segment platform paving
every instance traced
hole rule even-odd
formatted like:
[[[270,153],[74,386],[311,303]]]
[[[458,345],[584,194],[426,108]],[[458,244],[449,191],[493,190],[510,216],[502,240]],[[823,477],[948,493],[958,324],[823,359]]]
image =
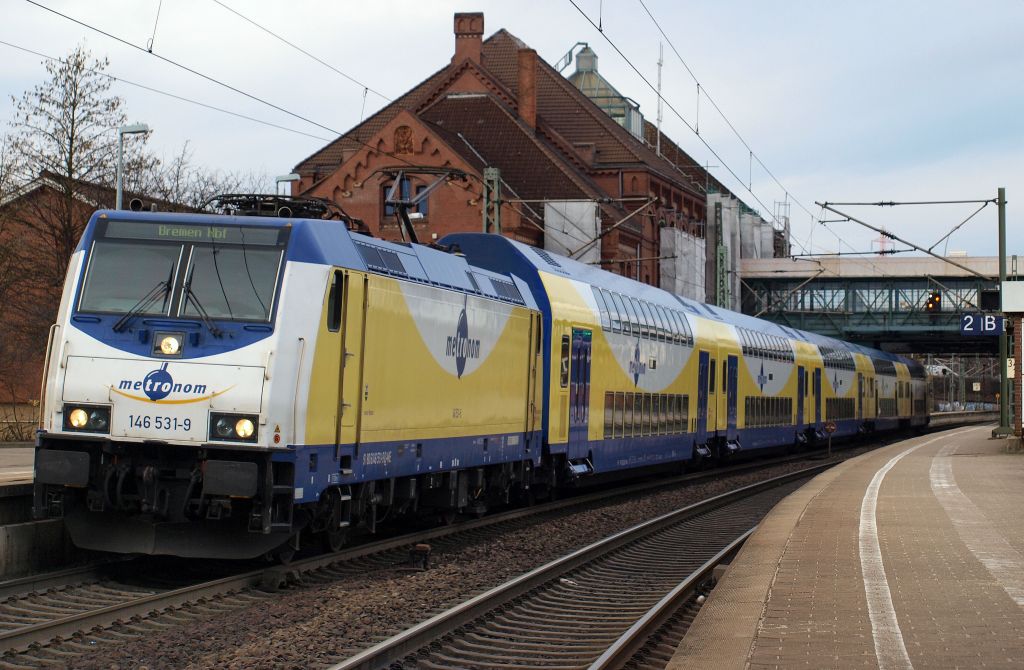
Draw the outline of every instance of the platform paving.
[[[28,445],[23,446],[8,446],[0,449],[0,485],[16,483],[31,482],[33,477],[34,448]]]
[[[782,501],[763,521],[703,607],[668,667],[673,668],[1024,668],[1024,454],[1008,449],[1009,441],[988,439],[992,426],[947,430],[898,443],[855,458],[821,475]]]

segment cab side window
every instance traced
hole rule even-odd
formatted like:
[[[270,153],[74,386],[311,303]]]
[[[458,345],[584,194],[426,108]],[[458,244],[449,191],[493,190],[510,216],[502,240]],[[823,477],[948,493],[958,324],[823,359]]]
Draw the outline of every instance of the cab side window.
[[[327,326],[329,331],[338,333],[341,323],[343,288],[343,273],[339,270],[335,270],[332,275],[332,279],[328,297],[327,320]]]

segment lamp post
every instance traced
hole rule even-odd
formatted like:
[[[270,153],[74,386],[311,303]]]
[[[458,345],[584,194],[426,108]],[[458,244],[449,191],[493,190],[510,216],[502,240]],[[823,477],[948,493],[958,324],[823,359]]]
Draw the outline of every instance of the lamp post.
[[[119,126],[118,133],[118,147],[117,164],[116,187],[116,198],[115,209],[119,210],[122,209],[123,173],[123,147],[124,135],[146,133],[150,131],[148,125],[141,123]]]

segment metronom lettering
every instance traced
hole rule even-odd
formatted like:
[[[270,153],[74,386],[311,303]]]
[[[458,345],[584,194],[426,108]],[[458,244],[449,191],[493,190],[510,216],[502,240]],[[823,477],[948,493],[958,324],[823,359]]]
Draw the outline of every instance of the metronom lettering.
[[[178,393],[192,393],[201,394],[206,393],[208,387],[204,384],[177,383],[167,382],[155,382],[151,380],[139,381],[121,380],[118,386],[119,390],[128,390],[153,392]]]
[[[480,354],[480,340],[448,335],[446,343],[446,356],[458,358],[479,358]]]

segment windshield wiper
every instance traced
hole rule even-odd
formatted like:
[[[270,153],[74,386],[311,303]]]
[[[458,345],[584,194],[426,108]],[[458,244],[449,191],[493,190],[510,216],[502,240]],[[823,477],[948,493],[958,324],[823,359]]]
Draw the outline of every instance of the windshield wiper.
[[[184,287],[184,292],[186,301],[191,303],[195,308],[200,318],[207,327],[212,335],[217,338],[221,338],[222,332],[216,325],[200,302],[192,288],[192,279],[190,275]]]
[[[118,321],[113,327],[113,332],[122,332],[127,326],[133,318],[143,313],[158,299],[165,299],[170,289],[170,280],[161,280],[127,312]]]

